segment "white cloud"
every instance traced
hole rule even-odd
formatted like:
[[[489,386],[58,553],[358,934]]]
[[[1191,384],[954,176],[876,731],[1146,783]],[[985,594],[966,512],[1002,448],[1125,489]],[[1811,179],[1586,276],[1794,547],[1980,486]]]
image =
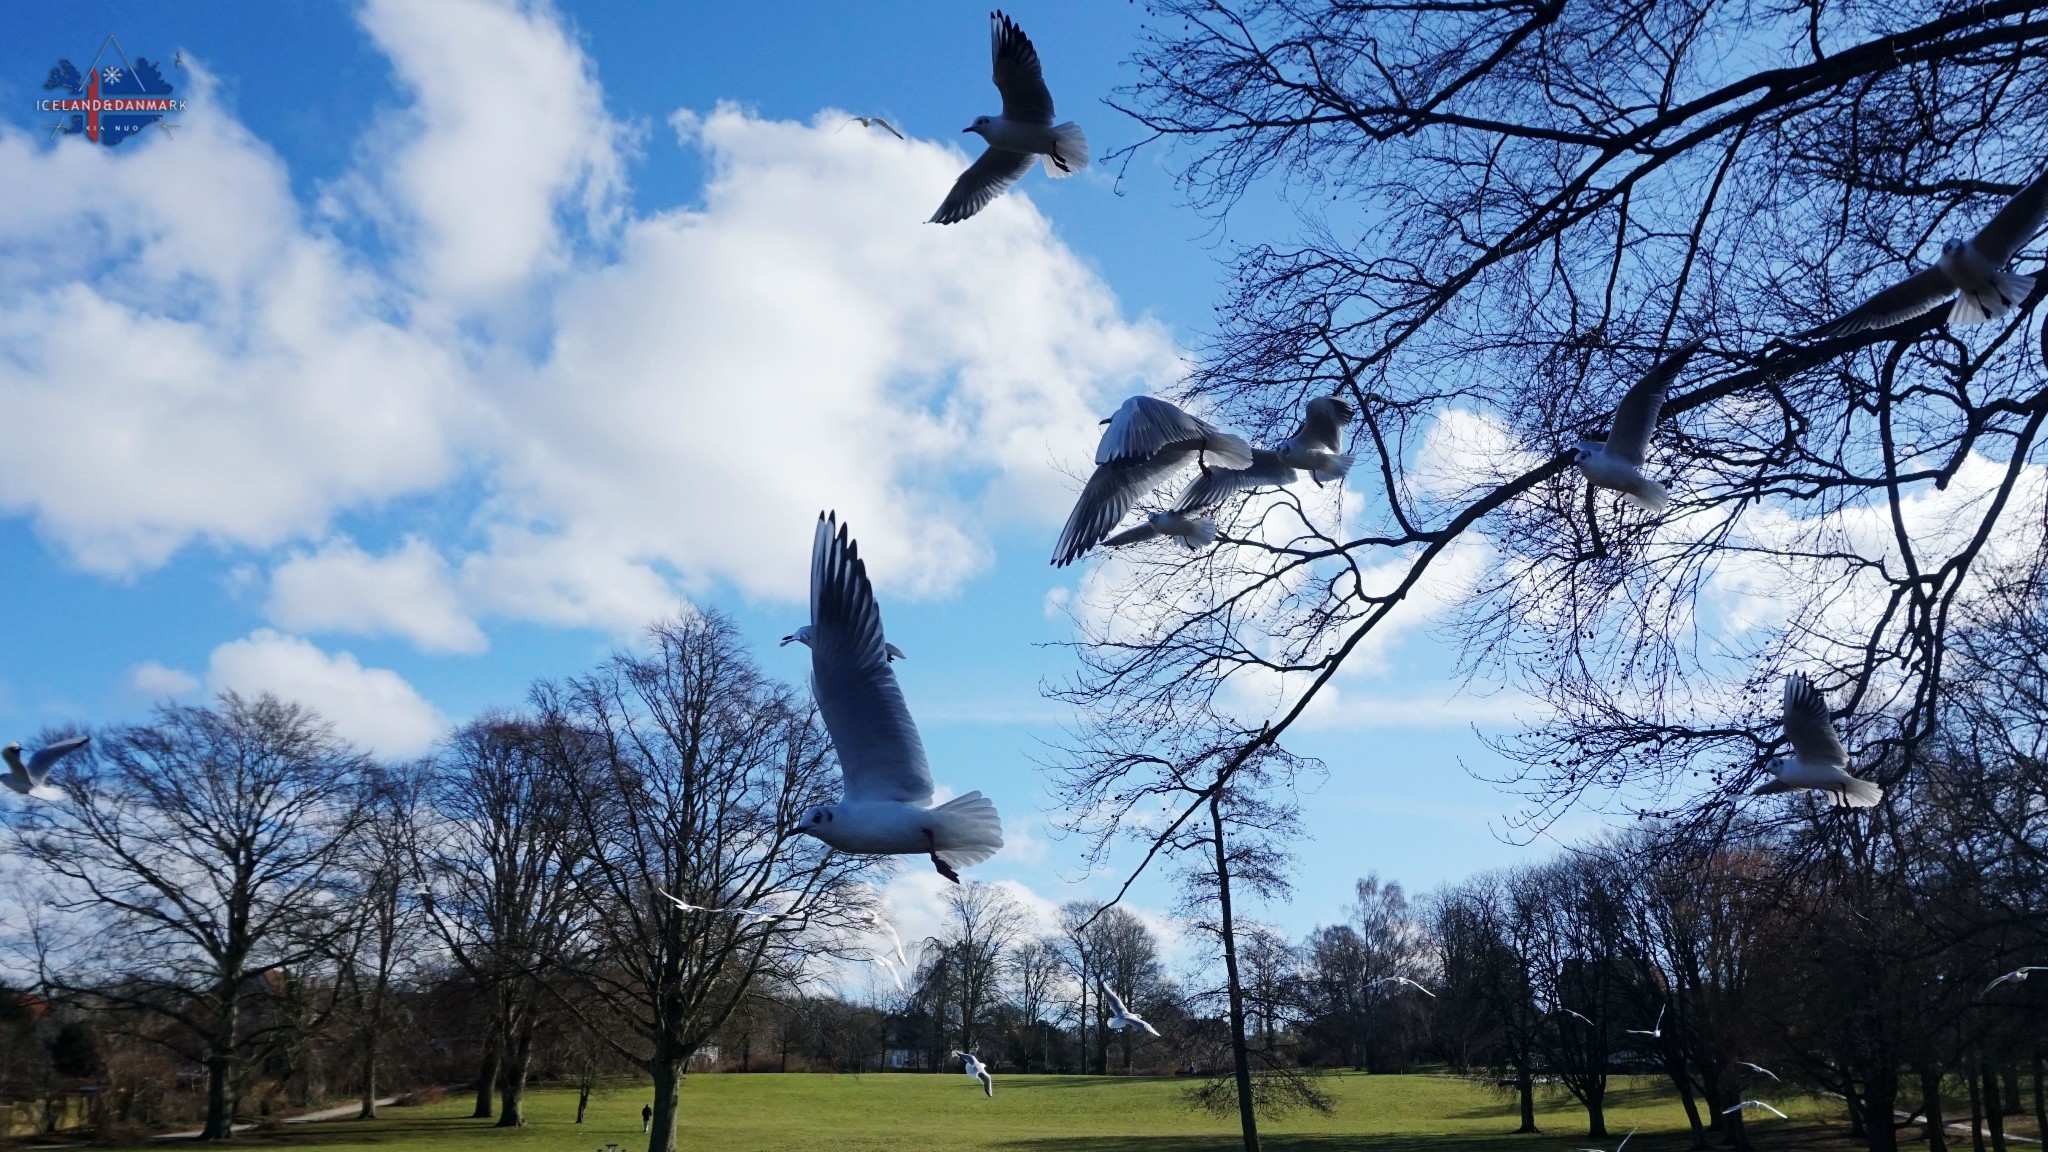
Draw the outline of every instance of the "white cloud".
[[[268,619],[285,629],[301,632],[341,631],[405,636],[424,651],[474,653],[487,647],[487,639],[463,607],[445,562],[435,549],[419,538],[409,538],[397,551],[375,558],[348,540],[333,541],[315,552],[295,555],[272,572]]]
[[[211,691],[232,690],[248,696],[264,692],[306,705],[334,724],[340,735],[379,755],[399,757],[421,754],[448,728],[448,721],[405,680],[389,669],[365,668],[347,651],[330,655],[304,639],[264,628],[213,650],[206,682]]]
[[[201,685],[199,679],[188,672],[167,666],[153,660],[144,662],[129,669],[127,676],[130,687],[139,694],[154,698],[176,697],[185,696],[197,691]]]

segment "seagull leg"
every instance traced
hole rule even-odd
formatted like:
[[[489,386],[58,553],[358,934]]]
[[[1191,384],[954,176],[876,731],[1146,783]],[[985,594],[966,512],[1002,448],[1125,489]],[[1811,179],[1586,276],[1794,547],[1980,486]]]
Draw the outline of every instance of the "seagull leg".
[[[961,882],[957,871],[937,855],[935,836],[932,830],[928,828],[923,830],[930,849],[930,858],[939,874],[956,884]]]

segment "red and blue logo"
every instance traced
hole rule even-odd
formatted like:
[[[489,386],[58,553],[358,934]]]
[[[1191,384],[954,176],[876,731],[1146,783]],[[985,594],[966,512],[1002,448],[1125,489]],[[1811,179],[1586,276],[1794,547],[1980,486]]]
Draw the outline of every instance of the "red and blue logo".
[[[172,86],[162,77],[159,66],[138,55],[131,63],[113,36],[108,37],[88,70],[83,74],[68,60],[60,59],[42,86],[47,91],[63,91],[70,95],[37,100],[37,110],[69,115],[47,126],[52,134],[81,135],[93,142],[111,147],[155,124],[168,131],[171,125],[164,117],[185,110],[185,101],[172,98]]]

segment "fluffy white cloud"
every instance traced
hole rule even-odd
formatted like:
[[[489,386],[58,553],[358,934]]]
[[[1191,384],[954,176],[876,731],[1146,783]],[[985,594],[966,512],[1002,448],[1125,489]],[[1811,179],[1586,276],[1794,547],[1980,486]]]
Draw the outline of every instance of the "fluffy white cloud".
[[[626,128],[606,115],[593,67],[543,3],[370,0],[360,19],[409,96],[367,136],[356,169],[327,188],[316,215],[300,210],[282,161],[221,110],[203,73],[177,139],[141,138],[119,150],[58,146],[0,127],[0,183],[17,191],[0,226],[0,409],[39,434],[18,438],[0,475],[0,510],[24,512],[87,567],[118,574],[154,566],[193,540],[276,558],[268,603],[273,621],[289,629],[398,634],[431,651],[477,651],[490,616],[627,631],[718,585],[758,597],[801,598],[814,515],[833,507],[854,524],[878,582],[895,595],[945,594],[988,563],[992,523],[1056,524],[1072,493],[1055,463],[1087,460],[1099,412],[1121,393],[1167,385],[1183,368],[1163,327],[1124,319],[1115,297],[1021,194],[999,200],[967,227],[920,223],[966,159],[955,146],[847,131],[832,110],[808,124],[763,120],[731,107],[675,117],[681,146],[702,149],[711,175],[699,206],[636,217],[622,208]],[[332,531],[339,515],[374,516],[418,540],[381,557]],[[390,243],[363,251],[344,241],[368,224]]]
[[[425,652],[480,652],[488,645],[485,637],[463,607],[445,561],[438,552],[419,538],[410,538],[398,549],[384,556],[371,556],[349,541],[335,541],[317,551],[293,556],[273,571],[267,613],[274,624],[298,632],[342,631],[405,636]]]
[[[186,671],[170,667],[156,661],[146,661],[129,669],[127,676],[130,687],[139,694],[153,698],[178,697],[196,692],[200,686],[199,679]]]
[[[364,668],[351,653],[328,654],[306,640],[265,628],[215,648],[210,658],[207,685],[211,691],[233,690],[247,696],[266,692],[308,706],[333,723],[342,736],[379,755],[399,757],[421,754],[448,728],[448,720],[399,675],[388,669]]]

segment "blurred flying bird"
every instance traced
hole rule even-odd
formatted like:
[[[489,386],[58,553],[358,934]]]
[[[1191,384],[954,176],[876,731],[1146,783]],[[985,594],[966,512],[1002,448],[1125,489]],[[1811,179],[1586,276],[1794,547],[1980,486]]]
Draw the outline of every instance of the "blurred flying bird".
[[[1664,358],[1630,388],[1616,407],[1605,441],[1580,440],[1575,449],[1575,463],[1591,485],[1621,492],[1638,505],[1653,512],[1665,508],[1668,498],[1666,489],[1643,473],[1651,435],[1673,379],[1704,341],[1694,340]]]
[[[1645,1035],[1654,1038],[1661,1038],[1661,1021],[1667,1007],[1660,1005],[1659,1013],[1652,1029],[1646,1030],[1628,1029],[1623,1031],[1629,1034]]]
[[[2048,971],[2048,966],[2025,966],[2002,975],[1991,982],[1980,992],[1980,996],[2005,983],[2025,981],[2030,973]]]
[[[778,646],[785,646],[792,642],[800,643],[808,648],[811,644],[812,630],[811,626],[807,624],[799,627],[792,633],[781,638]],[[905,654],[895,644],[884,642],[884,649],[888,659],[892,661],[906,659]]]
[[[964,130],[983,136],[989,148],[964,171],[928,223],[951,224],[970,218],[1019,181],[1041,156],[1048,175],[1059,179],[1089,165],[1088,142],[1080,126],[1072,122],[1054,125],[1054,103],[1043,78],[1040,62],[1033,44],[1010,18],[998,11],[991,14],[993,80],[1002,97],[1002,113],[996,117],[980,116]]]
[[[964,1062],[965,1074],[980,1081],[986,1096],[993,1098],[993,1081],[992,1076],[984,1064],[973,1054],[957,1050],[952,1053]]]
[[[1421,983],[1404,976],[1391,976],[1374,981],[1375,984],[1398,983],[1409,986],[1435,999],[1436,994]]]
[[[1830,793],[1834,806],[1852,808],[1871,807],[1880,801],[1883,792],[1877,784],[1848,774],[1848,756],[1835,731],[1825,699],[1803,673],[1793,673],[1785,679],[1783,702],[1783,725],[1794,755],[1772,759],[1765,765],[1775,778],[1752,790],[1753,796],[1810,789]]]
[[[89,743],[89,736],[78,736],[56,742],[38,750],[23,763],[21,743],[9,743],[0,753],[10,771],[0,778],[0,783],[17,793],[44,800],[61,800],[64,796],[62,790],[47,783],[52,770],[59,760]]]
[[[1780,1118],[1789,1118],[1786,1114],[1766,1102],[1759,1100],[1745,1100],[1723,1110],[1724,1115],[1752,1108],[1761,1108],[1771,1112]]]
[[[1206,471],[1214,467],[1247,468],[1254,462],[1251,447],[1242,438],[1222,431],[1168,402],[1145,395],[1127,398],[1113,416],[1101,422],[1107,426],[1095,454],[1096,467],[1082,491],[1063,530],[1052,559],[1054,566],[1066,566],[1106,539],[1139,500],[1191,461]],[[1142,536],[1169,534],[1187,537],[1200,532],[1187,517],[1181,516],[1164,526],[1156,524]]]
[[[1135,1013],[1130,1011],[1123,1000],[1105,984],[1100,987],[1109,1002],[1113,1014],[1105,1026],[1112,1031],[1120,1031],[1129,1028],[1144,1032],[1155,1037],[1160,1035],[1154,1026]]]
[[[879,127],[887,131],[901,141],[907,138],[888,121],[880,117],[854,116],[841,125],[840,132],[846,126],[857,122],[864,128],[870,129]]]
[[[1353,457],[1339,452],[1343,431],[1354,415],[1351,406],[1339,397],[1325,396],[1310,400],[1298,429],[1271,449],[1252,449],[1250,466],[1242,468],[1214,467],[1206,468],[1190,482],[1174,509],[1179,512],[1190,512],[1217,506],[1238,492],[1291,485],[1303,470],[1309,472],[1318,485],[1343,479],[1351,467]]]
[[[1774,1081],[1780,1081],[1779,1077],[1768,1069],[1756,1064],[1745,1061],[1736,1061],[1739,1065],[1745,1067],[1769,1077]]]

